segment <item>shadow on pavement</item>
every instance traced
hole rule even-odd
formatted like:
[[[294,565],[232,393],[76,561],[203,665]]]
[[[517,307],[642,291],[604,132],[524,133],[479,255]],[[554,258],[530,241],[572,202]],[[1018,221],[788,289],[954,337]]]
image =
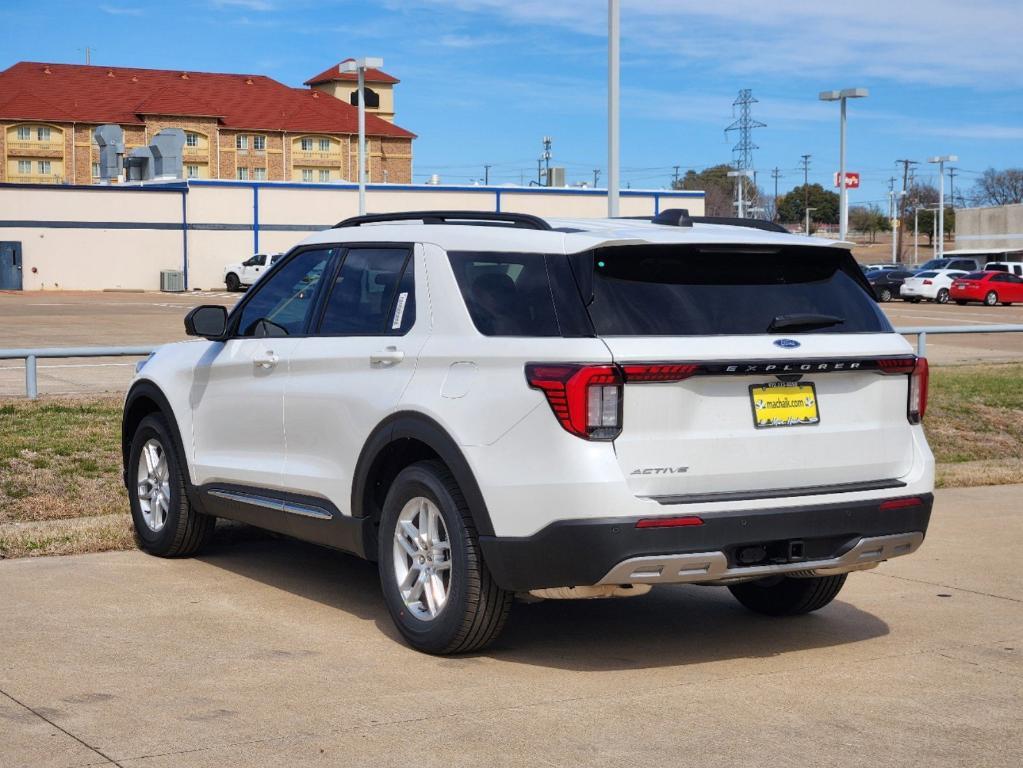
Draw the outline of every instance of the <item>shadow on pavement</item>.
[[[732,659],[767,657],[806,650],[851,644],[886,635],[890,627],[880,618],[839,600],[813,615],[777,619],[756,615],[741,607],[724,587],[663,586],[642,597],[605,600],[553,601],[515,605],[503,633],[494,645],[477,655],[507,662],[577,671],[607,671],[682,666]],[[388,641],[403,642],[393,625],[381,598],[376,565],[346,554],[239,526],[237,530],[219,532],[212,548],[199,559],[211,565],[374,622]]]

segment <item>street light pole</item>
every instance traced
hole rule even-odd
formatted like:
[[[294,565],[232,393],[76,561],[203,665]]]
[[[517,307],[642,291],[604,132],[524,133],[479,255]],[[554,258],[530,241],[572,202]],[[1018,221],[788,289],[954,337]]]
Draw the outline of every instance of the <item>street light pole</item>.
[[[929,159],[928,162],[938,164],[939,170],[939,208],[936,222],[938,242],[936,258],[942,258],[944,253],[944,162],[956,162],[960,159],[955,155],[946,155],[944,156],[936,156]]]
[[[845,241],[847,236],[848,228],[848,204],[846,180],[846,166],[845,162],[846,150],[846,133],[847,111],[846,103],[848,98],[863,98],[869,95],[868,89],[862,88],[848,88],[840,90],[824,91],[819,94],[819,99],[823,101],[833,101],[838,100],[840,104],[840,152],[839,185],[840,189],[839,236],[840,240]]]
[[[619,97],[620,81],[619,77],[620,63],[620,0],[608,0],[608,166],[607,185],[608,217],[613,218],[619,216]]]
[[[918,220],[919,206],[918,204],[914,206],[914,265],[919,263],[918,246],[919,248],[919,237]]]
[[[365,117],[365,71],[369,68],[380,69],[383,65],[383,59],[375,57],[364,57],[356,60],[350,59],[343,62],[339,65],[339,73],[357,73],[358,101],[358,128],[359,132],[358,161],[359,168],[358,179],[358,186],[359,215],[364,215],[366,211],[367,155],[366,148]]]

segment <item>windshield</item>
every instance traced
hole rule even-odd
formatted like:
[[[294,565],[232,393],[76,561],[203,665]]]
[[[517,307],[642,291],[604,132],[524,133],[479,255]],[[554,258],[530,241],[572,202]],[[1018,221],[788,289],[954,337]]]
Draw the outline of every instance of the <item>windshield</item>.
[[[703,335],[742,335],[809,332],[840,333],[888,332],[892,329],[864,284],[854,259],[844,249],[811,247],[729,249],[692,246],[622,246],[599,249],[593,253],[593,298],[588,310],[598,335],[614,336]]]

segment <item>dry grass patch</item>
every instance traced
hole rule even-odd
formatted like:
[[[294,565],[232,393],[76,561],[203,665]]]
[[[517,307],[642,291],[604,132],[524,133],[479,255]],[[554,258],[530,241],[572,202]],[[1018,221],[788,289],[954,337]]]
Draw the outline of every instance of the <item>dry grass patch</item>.
[[[0,402],[0,524],[17,521],[60,519],[121,513],[127,509],[127,499],[120,477],[121,466],[120,441],[121,400],[116,398],[76,398],[33,401],[15,400]]]
[[[0,524],[0,558],[52,555],[64,555],[134,548],[134,540],[130,517],[126,512],[117,514],[72,519],[6,523]]]

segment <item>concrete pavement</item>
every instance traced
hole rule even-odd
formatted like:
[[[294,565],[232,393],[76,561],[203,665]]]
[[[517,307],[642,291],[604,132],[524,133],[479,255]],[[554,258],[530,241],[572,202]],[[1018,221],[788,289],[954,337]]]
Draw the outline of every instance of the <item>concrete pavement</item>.
[[[1023,761],[1023,582],[1019,565],[1023,524],[1018,505],[1023,485],[941,491],[927,541],[917,554],[852,577],[837,601],[816,615],[779,621],[748,614],[722,588],[672,587],[627,600],[518,605],[498,645],[478,655],[440,659],[413,653],[399,641],[381,602],[374,566],[350,557],[283,539],[223,540],[197,560],[162,560],[134,552],[0,562],[0,766],[27,766],[380,766],[644,765],[1019,766]]]

